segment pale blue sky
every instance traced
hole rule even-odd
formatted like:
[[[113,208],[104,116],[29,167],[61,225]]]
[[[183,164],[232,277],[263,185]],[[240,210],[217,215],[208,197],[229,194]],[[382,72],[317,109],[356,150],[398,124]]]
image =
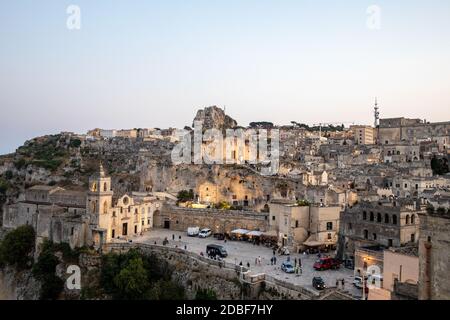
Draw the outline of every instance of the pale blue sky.
[[[167,0],[163,1],[61,0],[0,0],[0,153],[11,152],[26,140],[35,136],[62,131],[84,132],[90,128],[179,127],[190,125],[197,109],[210,105],[226,106],[228,113],[244,126],[251,121],[266,120],[287,125],[292,120],[308,123],[343,121],[371,124],[373,97],[379,96],[382,117],[404,116],[425,118],[432,121],[450,120],[450,0],[349,1],[253,0]],[[66,28],[67,6],[76,3],[81,9],[81,31],[70,31]],[[366,28],[367,6],[377,4],[382,10],[381,30],[373,31]]]

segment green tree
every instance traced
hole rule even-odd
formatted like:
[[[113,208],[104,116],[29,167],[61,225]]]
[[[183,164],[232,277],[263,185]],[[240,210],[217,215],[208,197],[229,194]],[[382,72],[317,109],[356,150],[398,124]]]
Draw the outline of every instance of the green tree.
[[[28,225],[24,225],[26,226],[21,226],[10,232],[6,235],[4,239],[0,244],[0,265],[4,264],[5,265],[15,266],[19,269],[24,269],[31,265],[32,260],[31,255],[34,249],[35,243],[35,233],[34,228]]]
[[[434,175],[444,175],[448,173],[449,171],[448,160],[445,158],[438,158],[435,156],[434,156],[431,161],[431,167]]]
[[[195,300],[217,300],[217,296],[215,291],[212,289],[198,289],[196,293]]]
[[[119,297],[123,299],[143,299],[145,293],[148,288],[147,273],[145,269],[141,258],[135,258],[129,261],[128,265],[117,274],[114,279],[114,283],[118,290]]]
[[[227,202],[226,201],[222,201],[217,204],[216,203],[216,208],[218,209],[225,210],[229,210],[231,209],[231,205]]]
[[[77,148],[81,146],[81,140],[77,139],[73,139],[72,141],[71,139],[69,146],[72,148]]]
[[[193,201],[194,199],[194,193],[192,189],[188,190],[190,191],[186,190],[182,190],[178,192],[177,197],[179,202]]]

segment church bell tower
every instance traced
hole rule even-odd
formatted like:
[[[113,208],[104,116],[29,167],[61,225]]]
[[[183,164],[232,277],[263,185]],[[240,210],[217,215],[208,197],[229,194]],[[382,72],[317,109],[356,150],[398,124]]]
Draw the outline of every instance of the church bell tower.
[[[102,164],[100,163],[99,169],[98,173],[92,175],[89,179],[89,190],[87,198],[87,207],[88,213],[92,214],[98,217],[108,214],[108,210],[112,207],[112,200],[113,192],[111,189],[111,178],[106,175]],[[100,224],[100,218],[98,222]]]

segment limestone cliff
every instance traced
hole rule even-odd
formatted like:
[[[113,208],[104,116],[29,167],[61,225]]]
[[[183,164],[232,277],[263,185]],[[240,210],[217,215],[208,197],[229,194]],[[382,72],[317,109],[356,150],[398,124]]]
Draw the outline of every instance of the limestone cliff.
[[[209,129],[214,128],[223,130],[224,129],[228,129],[237,127],[237,122],[229,116],[225,114],[224,110],[216,106],[211,106],[201,110],[198,110],[196,115],[193,121],[201,121],[204,129]]]

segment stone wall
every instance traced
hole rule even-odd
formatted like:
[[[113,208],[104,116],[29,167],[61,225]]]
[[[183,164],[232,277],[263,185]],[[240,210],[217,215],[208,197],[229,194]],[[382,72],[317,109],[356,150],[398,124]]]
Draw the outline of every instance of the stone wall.
[[[166,260],[169,264],[175,268],[174,275],[174,280],[185,287],[188,299],[193,299],[198,288],[208,289],[212,289],[216,292],[218,299],[257,299],[261,300],[270,299],[283,299],[306,300],[316,299],[320,298],[320,294],[307,289],[264,274],[251,275],[245,267],[242,267],[242,276],[240,275],[241,267],[227,262],[212,260],[178,248],[172,248],[156,245],[124,243],[122,244],[108,244],[103,247],[106,252],[124,252],[132,248],[138,248],[141,252],[149,254],[154,253],[160,258]]]
[[[419,261],[419,299],[424,300],[450,300],[450,279],[449,275],[450,267],[450,216],[446,215],[447,216],[430,215],[425,213],[420,216]]]
[[[250,230],[268,231],[268,213],[260,213],[248,211],[219,210],[211,209],[191,209],[168,205],[164,205],[160,212],[154,212],[154,228],[160,228],[169,227],[171,230],[186,231],[188,227],[210,228],[215,233],[228,233],[235,229],[242,228]]]

